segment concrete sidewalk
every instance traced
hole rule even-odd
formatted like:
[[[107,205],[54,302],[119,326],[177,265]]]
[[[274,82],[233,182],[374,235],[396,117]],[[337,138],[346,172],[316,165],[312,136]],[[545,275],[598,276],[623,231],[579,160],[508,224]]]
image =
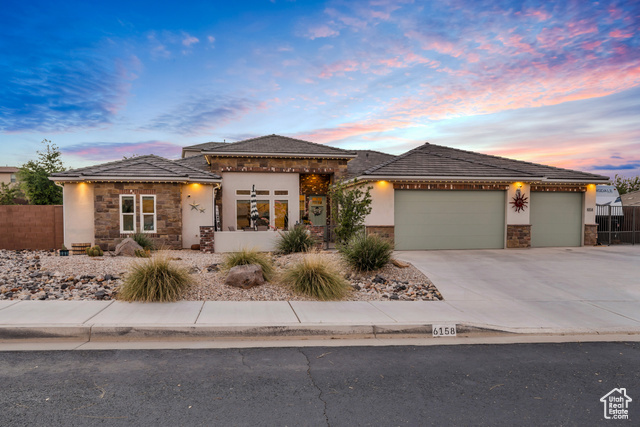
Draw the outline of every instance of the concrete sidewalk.
[[[401,252],[396,256],[412,263],[429,277],[443,294],[445,301],[308,302],[304,301],[255,302],[187,301],[172,303],[130,303],[113,301],[0,301],[0,341],[48,340],[115,341],[254,339],[290,339],[431,337],[433,325],[456,325],[461,336],[486,336],[502,333],[534,336],[551,335],[640,334],[640,246],[602,248],[562,248],[515,250]]]

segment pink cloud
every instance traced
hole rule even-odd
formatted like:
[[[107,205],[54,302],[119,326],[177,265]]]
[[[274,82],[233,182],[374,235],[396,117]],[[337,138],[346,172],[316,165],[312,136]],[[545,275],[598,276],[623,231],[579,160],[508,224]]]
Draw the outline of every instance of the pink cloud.
[[[399,121],[387,119],[383,119],[375,121],[364,121],[360,122],[344,123],[332,128],[326,128],[313,130],[309,132],[300,133],[295,135],[296,137],[322,143],[332,142],[367,134],[373,133],[386,132],[396,129],[410,127],[412,123],[405,121]]]
[[[610,37],[615,38],[629,38],[633,37],[633,33],[631,32],[623,32],[622,30],[618,29],[615,30],[610,32],[609,35]]]
[[[544,10],[539,10],[529,9],[525,14],[525,16],[531,16],[539,20],[540,21],[545,21],[551,18],[553,16]]]
[[[176,158],[180,156],[182,146],[169,142],[153,140],[152,141],[132,142],[116,143],[118,142],[97,142],[76,144],[65,148],[61,150],[64,154],[82,158],[86,160],[95,161],[109,161],[121,159],[125,156],[155,154],[163,157]]]
[[[591,42],[586,42],[581,45],[581,47],[585,50],[593,50],[596,48],[601,46],[602,45],[602,41],[595,41]]]
[[[321,25],[316,27],[310,28],[307,34],[308,38],[312,40],[319,38],[334,37],[339,35],[339,31],[335,30],[331,28],[327,25]]]
[[[359,63],[353,60],[346,60],[340,61],[324,66],[322,71],[318,77],[323,78],[328,78],[334,75],[343,75],[347,72],[351,72],[358,69]]]

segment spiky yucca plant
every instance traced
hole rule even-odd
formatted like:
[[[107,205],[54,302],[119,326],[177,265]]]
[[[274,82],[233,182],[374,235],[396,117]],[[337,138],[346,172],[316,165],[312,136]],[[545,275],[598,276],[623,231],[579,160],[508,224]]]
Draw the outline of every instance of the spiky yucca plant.
[[[276,244],[276,252],[284,254],[288,254],[296,252],[306,252],[312,249],[316,243],[316,238],[308,232],[308,230],[302,225],[298,225],[286,232],[281,232]]]
[[[348,264],[357,270],[364,271],[376,270],[381,268],[390,261],[391,255],[393,251],[393,245],[388,241],[374,234],[367,235],[362,232],[355,235],[345,244],[339,246],[339,251]]]

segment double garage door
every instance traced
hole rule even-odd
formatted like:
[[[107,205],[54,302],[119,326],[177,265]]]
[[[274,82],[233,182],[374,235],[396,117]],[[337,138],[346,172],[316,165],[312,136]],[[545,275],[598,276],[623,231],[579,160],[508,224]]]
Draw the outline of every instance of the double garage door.
[[[494,249],[504,248],[505,240],[505,221],[506,191],[435,191],[395,190],[395,236],[396,250],[467,249]],[[530,196],[530,214],[532,241],[532,247],[559,246],[580,246],[582,231],[582,195],[578,193],[551,193],[533,192]]]

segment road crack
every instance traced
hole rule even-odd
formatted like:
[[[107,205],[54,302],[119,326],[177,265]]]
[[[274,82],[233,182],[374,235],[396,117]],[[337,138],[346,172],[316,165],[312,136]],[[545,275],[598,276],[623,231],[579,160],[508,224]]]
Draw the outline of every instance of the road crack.
[[[241,358],[242,365],[250,369],[252,369],[245,361],[245,357],[243,353],[240,349],[237,349],[238,353],[240,354]]]
[[[322,390],[316,383],[310,371],[311,366],[309,358],[307,354],[303,352],[301,348],[298,348],[298,350],[305,358],[307,362],[307,374],[313,386],[317,389],[319,393],[318,398],[323,404],[324,409],[323,410],[323,414],[325,418],[328,427],[330,427],[330,425],[327,413],[327,402],[322,398],[323,394]]]

